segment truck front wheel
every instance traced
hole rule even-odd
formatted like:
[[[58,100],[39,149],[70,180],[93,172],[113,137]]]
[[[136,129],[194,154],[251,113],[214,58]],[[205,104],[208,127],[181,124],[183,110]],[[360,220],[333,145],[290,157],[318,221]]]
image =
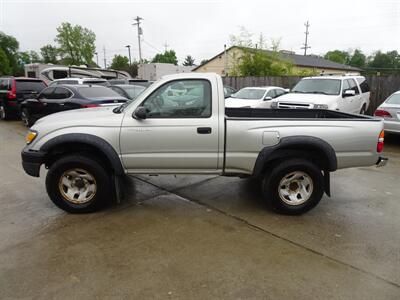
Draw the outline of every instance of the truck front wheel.
[[[310,210],[318,204],[322,197],[324,192],[324,179],[321,170],[313,163],[304,159],[297,159],[293,158],[277,162],[272,169],[265,176],[262,185],[263,191],[263,195],[273,209],[280,213],[292,215],[297,215],[302,214]]]
[[[77,155],[69,155],[61,158],[52,164],[46,177],[46,186],[47,192],[50,198],[55,205],[64,210],[71,213],[84,213],[96,211],[103,207],[112,197],[112,192],[110,176],[98,161],[85,156],[76,154]]]

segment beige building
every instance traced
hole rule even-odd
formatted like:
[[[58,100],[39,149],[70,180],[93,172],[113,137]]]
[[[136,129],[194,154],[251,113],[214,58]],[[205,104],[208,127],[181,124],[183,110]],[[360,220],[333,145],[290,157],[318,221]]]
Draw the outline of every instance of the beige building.
[[[286,60],[291,61],[298,70],[305,70],[314,72],[317,74],[323,73],[330,74],[360,74],[361,69],[333,62],[318,56],[310,55],[305,56],[286,51],[281,51],[281,57]],[[214,72],[223,76],[230,73],[233,67],[240,59],[243,54],[243,48],[235,46],[232,46],[226,50],[226,56],[224,51],[214,56],[205,63],[194,68],[192,72]]]

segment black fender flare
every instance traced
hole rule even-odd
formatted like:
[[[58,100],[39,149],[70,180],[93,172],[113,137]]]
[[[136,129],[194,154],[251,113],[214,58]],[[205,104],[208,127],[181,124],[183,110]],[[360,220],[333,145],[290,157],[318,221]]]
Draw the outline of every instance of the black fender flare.
[[[261,150],[257,158],[253,171],[253,176],[260,176],[264,170],[264,166],[269,162],[275,159],[295,154],[297,150],[298,151],[304,151],[304,149],[314,149],[320,152],[325,156],[327,163],[326,170],[331,172],[337,170],[337,159],[335,151],[330,144],[323,140],[319,138],[310,136],[304,136],[300,135],[298,136],[294,136],[286,137],[282,138],[278,144],[271,146],[266,147]],[[291,149],[290,151],[286,151],[286,149]]]
[[[71,143],[79,143],[88,145],[94,147],[103,153],[109,161],[112,168],[115,173],[115,175],[120,176],[124,175],[125,173],[121,160],[118,154],[112,146],[108,142],[101,138],[94,135],[81,133],[71,133],[69,134],[64,134],[53,138],[48,141],[41,146],[40,151],[43,152],[48,152],[53,148],[62,144]]]

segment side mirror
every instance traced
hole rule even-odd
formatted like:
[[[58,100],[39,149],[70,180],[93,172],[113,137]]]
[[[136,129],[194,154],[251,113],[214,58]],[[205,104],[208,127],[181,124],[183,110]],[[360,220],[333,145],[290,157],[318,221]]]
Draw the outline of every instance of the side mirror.
[[[348,97],[355,96],[355,91],[353,90],[345,90],[343,93],[343,97]]]
[[[272,97],[268,96],[266,96],[263,100],[263,101],[267,101],[272,100]]]
[[[140,107],[137,107],[133,114],[133,117],[137,119],[146,119],[147,117],[147,108],[143,106],[138,106]]]
[[[283,90],[286,92],[284,93],[289,93],[291,91],[289,90],[291,89],[287,88]]]

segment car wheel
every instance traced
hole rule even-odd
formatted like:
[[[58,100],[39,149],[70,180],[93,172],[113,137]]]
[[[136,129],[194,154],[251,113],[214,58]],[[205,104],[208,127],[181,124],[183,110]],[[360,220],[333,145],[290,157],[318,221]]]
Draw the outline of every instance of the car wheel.
[[[265,175],[262,185],[263,191],[263,196],[274,210],[282,214],[297,215],[302,214],[310,210],[316,206],[322,198],[324,191],[324,179],[321,170],[313,163],[304,159],[289,159],[280,161]]]
[[[55,205],[64,210],[71,213],[85,213],[97,211],[101,208],[113,197],[111,180],[106,171],[99,162],[91,158],[81,155],[69,155],[58,160],[51,166],[46,178],[46,186],[47,192],[50,198]]]
[[[366,106],[364,103],[360,111],[361,116],[362,115],[365,115],[366,111]]]
[[[9,118],[9,114],[6,107],[5,107],[3,103],[0,103],[0,119],[3,120],[8,120]]]
[[[28,127],[30,127],[34,124],[33,120],[32,120],[28,110],[26,108],[22,108],[21,113],[21,119],[24,124]]]

